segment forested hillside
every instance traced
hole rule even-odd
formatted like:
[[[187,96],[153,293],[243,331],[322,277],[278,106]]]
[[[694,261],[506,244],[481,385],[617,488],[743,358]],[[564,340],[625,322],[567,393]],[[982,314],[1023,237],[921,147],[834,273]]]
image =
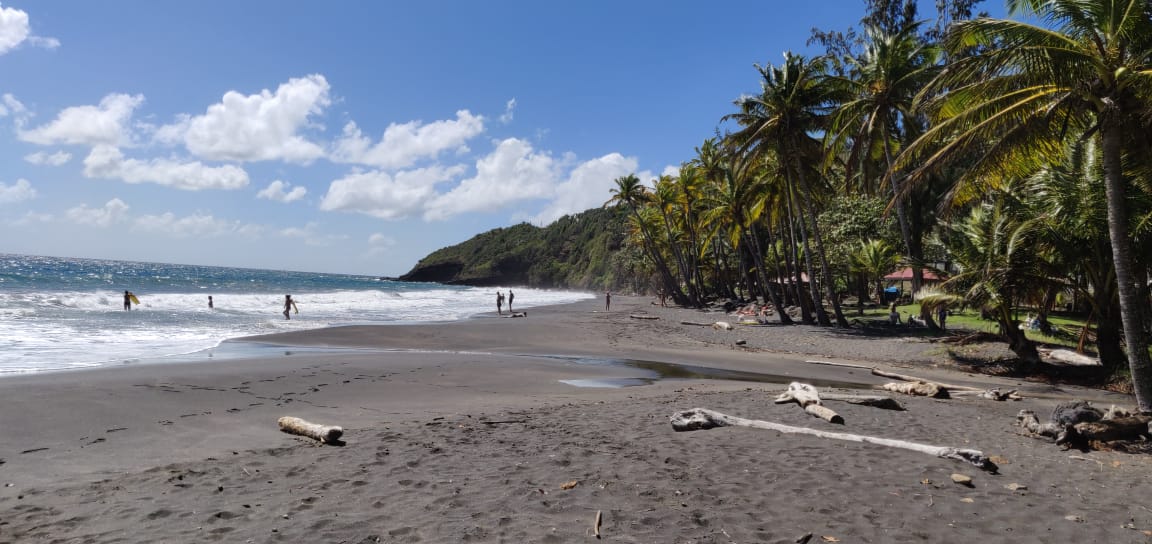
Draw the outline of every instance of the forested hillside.
[[[643,262],[633,250],[624,248],[626,232],[626,210],[619,208],[588,210],[578,214],[566,216],[543,228],[524,223],[482,233],[462,243],[437,250],[419,261],[411,271],[399,278],[403,281],[422,281],[476,286],[509,285],[545,288],[643,290]]]

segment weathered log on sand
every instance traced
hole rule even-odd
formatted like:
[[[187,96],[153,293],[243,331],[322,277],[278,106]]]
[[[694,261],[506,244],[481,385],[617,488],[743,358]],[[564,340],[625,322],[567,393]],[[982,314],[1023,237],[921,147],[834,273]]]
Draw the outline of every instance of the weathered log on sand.
[[[340,444],[340,439],[343,433],[342,427],[316,424],[296,417],[285,416],[278,419],[278,423],[282,432],[299,435],[311,438],[327,444]]]
[[[883,384],[880,389],[915,396],[921,396],[933,398],[945,399],[950,398],[948,390],[939,384],[928,382],[900,382]]]
[[[718,330],[732,330],[733,326],[729,323],[725,321],[718,321],[711,324],[712,328]]]
[[[890,410],[905,411],[905,408],[897,400],[890,397],[880,396],[849,395],[831,394],[825,393],[821,395],[821,400],[846,402],[850,404],[860,405]]]
[[[1017,421],[1019,425],[1033,435],[1055,439],[1063,430],[1063,426],[1050,422],[1044,423],[1040,423],[1038,418],[1034,412],[1030,410],[1021,410],[1017,416]]]
[[[1086,356],[1067,349],[1055,349],[1045,353],[1041,350],[1041,354],[1052,363],[1073,366],[1101,366],[1101,361],[1097,358]]]
[[[1140,415],[1113,419],[1079,423],[1065,427],[1063,431],[1056,438],[1056,445],[1067,445],[1077,447],[1083,447],[1094,441],[1105,442],[1121,440],[1135,440],[1152,437],[1149,426],[1152,417]]]
[[[804,434],[824,438],[872,444],[909,450],[945,458],[964,461],[992,473],[997,472],[998,468],[983,452],[976,450],[932,446],[907,441],[836,432],[831,432],[801,427],[797,427],[766,421],[745,419],[701,408],[674,413],[670,418],[673,429],[678,432],[703,430],[726,426],[739,426],[771,430],[783,433]]]
[[[997,401],[1018,401],[1024,398],[1017,393],[1017,390],[1009,390],[1003,392],[997,388],[987,390],[975,391],[964,390],[958,391],[950,391],[950,395],[954,397],[967,396],[980,398]]]
[[[652,320],[657,320],[661,318],[659,316],[645,315],[630,314],[629,317],[633,319]]]
[[[872,374],[878,376],[891,378],[911,382],[933,383],[944,389],[953,390],[982,391],[982,389],[975,387],[955,385],[929,381],[918,377],[900,374],[884,371],[877,368],[872,368]]]
[[[842,363],[829,361],[815,360],[806,360],[805,363],[822,365],[842,367],[871,370],[875,367],[868,366],[849,363]]]
[[[813,385],[797,382],[792,382],[786,391],[777,396],[774,402],[780,404],[794,402],[800,405],[807,413],[836,424],[844,424],[844,419],[834,411],[822,405],[821,398]]]
[[[711,327],[713,324],[713,322],[701,322],[681,321],[680,324],[685,325],[700,326],[707,327]]]

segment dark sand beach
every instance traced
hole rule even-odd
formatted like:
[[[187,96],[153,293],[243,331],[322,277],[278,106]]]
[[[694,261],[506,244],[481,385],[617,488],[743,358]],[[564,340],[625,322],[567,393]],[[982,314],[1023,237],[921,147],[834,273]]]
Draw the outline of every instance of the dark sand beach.
[[[1068,451],[1018,433],[1014,415],[1023,408],[1045,415],[1059,401],[1084,397],[1103,407],[1132,404],[1128,396],[969,374],[950,369],[941,345],[889,337],[869,337],[810,327],[760,326],[721,331],[680,322],[723,319],[723,315],[651,306],[649,298],[618,296],[607,313],[601,300],[529,310],[526,318],[481,317],[458,323],[344,327],[245,339],[267,345],[261,358],[126,366],[65,374],[0,379],[0,543],[49,542],[128,543],[185,542],[576,542],[601,541],[669,543],[824,542],[1152,542],[1152,457],[1143,454]],[[859,368],[810,364],[814,359],[874,366],[956,384],[1016,388],[1029,398],[1018,402],[900,397],[906,412],[827,401],[846,422],[837,426],[771,400],[793,380],[808,381],[831,393],[889,382]],[[1001,467],[995,475],[961,462],[901,449],[741,427],[674,433],[668,416],[695,407],[789,425],[981,450]],[[277,430],[281,415],[345,427],[343,446],[326,446]],[[954,472],[972,477],[972,487],[952,483]],[[629,318],[640,311],[659,319]]]

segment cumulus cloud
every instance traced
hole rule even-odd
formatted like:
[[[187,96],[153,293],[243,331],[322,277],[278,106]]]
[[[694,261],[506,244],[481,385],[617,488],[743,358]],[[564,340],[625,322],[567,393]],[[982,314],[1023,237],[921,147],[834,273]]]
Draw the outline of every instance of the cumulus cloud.
[[[292,202],[302,198],[306,195],[307,189],[301,186],[291,187],[291,185],[280,180],[275,180],[269,184],[266,188],[257,193],[258,198],[266,199],[286,203]],[[290,190],[285,190],[291,188]]]
[[[384,219],[398,219],[420,212],[427,201],[436,196],[435,185],[462,176],[466,169],[460,165],[450,167],[438,166],[399,172],[393,174],[377,170],[365,172],[355,172],[332,182],[320,205],[320,210],[356,212]]]
[[[20,178],[11,186],[0,181],[0,204],[7,204],[20,202],[32,199],[38,194],[28,180]]]
[[[456,120],[442,120],[426,124],[416,121],[400,124],[389,124],[380,141],[373,144],[370,138],[366,137],[355,123],[350,122],[344,127],[342,137],[335,142],[329,157],[333,162],[360,164],[386,169],[406,168],[425,158],[433,158],[446,150],[467,151],[466,142],[484,131],[484,117],[471,114],[468,110],[456,111]]]
[[[515,98],[511,98],[506,104],[505,112],[500,116],[499,120],[504,124],[508,124],[513,120],[514,116],[514,112],[517,102]]]
[[[395,238],[387,236],[381,233],[374,233],[369,236],[368,241],[369,244],[375,246],[392,246],[397,243]]]
[[[222,189],[227,190],[241,189],[249,184],[248,174],[242,169],[233,165],[209,166],[198,161],[184,162],[159,158],[144,160],[125,158],[119,149],[112,146],[102,145],[94,148],[84,160],[84,175],[91,178],[117,179],[130,183],[154,183],[184,190]]]
[[[139,217],[134,221],[133,228],[137,230],[163,234],[177,238],[213,238],[239,236],[254,238],[262,231],[261,227],[242,223],[238,221],[219,219],[209,214],[197,213],[191,215],[180,217],[170,212],[157,215],[144,215]]]
[[[20,129],[19,136],[21,140],[42,145],[66,144],[95,146],[100,145],[130,145],[131,139],[128,123],[133,112],[144,100],[143,95],[111,94],[104,97],[98,105],[77,106],[66,108],[60,112],[54,120],[45,125],[25,131]]]
[[[214,160],[249,161],[283,160],[289,162],[305,164],[324,155],[323,148],[300,134],[301,130],[307,127],[311,116],[320,114],[330,103],[328,81],[321,75],[315,74],[302,78],[294,78],[280,85],[274,93],[266,89],[257,94],[245,95],[235,91],[225,93],[220,103],[210,105],[204,115],[179,118],[176,123],[157,128],[158,139],[169,141],[182,140],[190,152],[199,157]]]
[[[22,122],[22,118],[26,116],[26,107],[10,93],[5,93],[0,100],[0,117],[5,117],[11,114],[17,117],[17,123]]]
[[[429,202],[424,215],[426,219],[444,219],[457,214],[473,211],[498,209],[517,201],[550,197],[557,179],[558,167],[555,160],[547,153],[536,152],[528,142],[512,137],[499,143],[493,152],[476,162],[476,176],[464,180],[455,188]]]
[[[532,223],[540,226],[548,224],[565,215],[576,213],[592,208],[601,206],[610,196],[609,192],[617,178],[636,172],[638,161],[633,157],[625,157],[617,152],[581,163],[573,168],[564,181],[555,186],[552,201],[541,211],[530,219]],[[637,175],[646,180],[652,174],[644,172]]]
[[[313,222],[309,222],[303,227],[290,227],[279,230],[278,234],[283,237],[302,240],[307,245],[320,247],[329,246],[336,242],[348,239],[348,235],[326,235],[319,232],[319,223]]]
[[[72,156],[71,154],[63,151],[59,151],[51,154],[44,152],[37,152],[24,156],[25,161],[35,165],[61,166],[71,160]]]
[[[0,4],[0,56],[18,47],[25,42],[30,45],[53,49],[60,46],[60,42],[54,38],[48,38],[31,35],[28,15],[25,11],[14,8],[5,8]]]
[[[114,198],[100,208],[90,208],[85,204],[69,209],[64,213],[67,218],[77,224],[105,227],[125,220],[129,206],[118,198]]]

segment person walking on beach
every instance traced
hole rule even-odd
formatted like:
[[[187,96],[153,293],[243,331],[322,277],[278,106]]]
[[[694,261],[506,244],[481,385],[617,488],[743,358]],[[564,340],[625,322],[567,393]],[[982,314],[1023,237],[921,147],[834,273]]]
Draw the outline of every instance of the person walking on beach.
[[[132,293],[126,289],[124,292],[124,310],[127,311],[131,310],[131,306],[132,304],[131,299]]]
[[[504,300],[504,296],[502,292],[498,291],[497,293],[496,302],[498,311],[498,315],[502,315],[502,308]]]
[[[942,330],[946,329],[945,325],[946,319],[948,315],[948,310],[946,306],[941,305],[937,310],[937,320],[939,325]]]
[[[508,298],[508,307],[511,314],[514,310],[512,309],[514,296],[513,292],[509,289]]]
[[[208,296],[208,307],[211,309],[215,308],[214,307],[213,298],[212,296]]]
[[[290,310],[294,310],[298,315],[298,309],[295,303],[290,295],[286,295],[285,298],[283,314],[286,320],[290,320]]]
[[[610,291],[606,291],[605,294],[605,311],[609,311],[610,309],[611,299],[611,295]]]

